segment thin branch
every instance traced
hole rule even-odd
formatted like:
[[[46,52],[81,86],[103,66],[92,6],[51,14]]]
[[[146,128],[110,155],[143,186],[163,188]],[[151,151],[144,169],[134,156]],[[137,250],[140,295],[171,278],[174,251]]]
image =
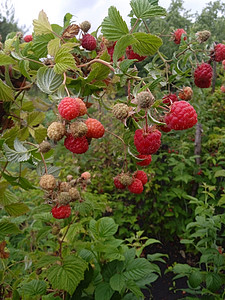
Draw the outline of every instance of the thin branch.
[[[91,64],[96,63],[100,63],[108,67],[111,71],[115,72],[115,70],[111,65],[111,64],[103,60],[99,59],[95,59],[91,60],[91,61],[81,65],[77,65],[78,68],[85,67]]]
[[[140,19],[141,18],[138,18],[135,23],[131,29],[129,33],[131,33],[129,34],[133,33],[134,30]]]
[[[66,85],[66,81],[67,77],[66,76],[66,72],[64,72],[63,76],[64,74],[64,77],[63,84],[68,96],[69,98],[70,96],[70,94]]]

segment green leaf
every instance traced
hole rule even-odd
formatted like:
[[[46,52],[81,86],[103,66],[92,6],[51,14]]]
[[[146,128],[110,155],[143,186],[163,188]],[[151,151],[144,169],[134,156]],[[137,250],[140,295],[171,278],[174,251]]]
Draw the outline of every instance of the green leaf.
[[[222,284],[222,280],[219,274],[213,273],[208,273],[206,276],[206,285],[207,289],[208,289],[213,292],[215,292],[220,289],[220,288]]]
[[[20,291],[21,291],[23,295],[35,296],[44,295],[46,293],[47,285],[45,281],[41,280],[33,280],[29,282],[24,284],[21,288]]]
[[[13,90],[0,79],[0,99],[3,101],[13,101],[14,99],[14,95]]]
[[[121,37],[117,42],[114,48],[113,57],[113,61],[115,62],[121,57],[125,54],[126,48],[130,45],[136,42],[136,41],[133,35],[129,34],[126,35]]]
[[[220,170],[216,171],[214,176],[217,177],[225,177],[225,170]]]
[[[52,29],[47,17],[46,13],[42,10],[39,14],[38,19],[33,20],[33,23],[35,35],[39,35],[51,33],[52,31]]]
[[[19,65],[20,71],[22,74],[23,75],[28,79],[31,80],[31,78],[28,72],[29,70],[29,61],[27,60],[21,60],[20,62],[19,60]]]
[[[126,270],[123,274],[126,279],[129,280],[138,280],[144,277],[148,274],[152,272],[151,265],[151,263],[147,260],[143,258],[136,258],[136,259],[130,262],[127,266]]]
[[[43,125],[39,125],[36,129],[35,127],[34,135],[37,142],[38,143],[40,144],[46,137],[47,135],[47,130]]]
[[[91,82],[93,80],[102,80],[108,77],[109,73],[110,73],[110,69],[106,66],[100,63],[93,63],[91,67],[91,73],[90,71],[89,75],[87,79],[87,82]],[[99,57],[101,60],[108,61],[110,60],[110,56],[109,56],[107,51],[106,51]]]
[[[107,217],[103,217],[96,222],[93,222],[95,220],[91,220],[92,222],[90,222],[90,228],[92,232],[96,237],[105,238],[109,238],[113,236],[117,231],[118,230],[118,226],[112,218]]]
[[[192,270],[191,266],[190,266],[186,264],[178,264],[180,263],[176,264],[173,268],[173,272],[177,274],[189,274],[193,271]]]
[[[165,9],[161,7],[156,5],[152,5],[148,0],[131,0],[130,4],[132,8],[132,10],[136,17],[142,19],[148,18],[154,16],[164,16],[166,15],[166,11]]]
[[[35,111],[31,113],[30,113],[27,118],[27,124],[30,126],[36,126],[43,122],[45,118],[45,114],[43,112]]]
[[[55,38],[55,39],[50,40],[47,46],[48,52],[48,54],[54,57],[55,57],[56,54],[60,47],[60,40],[59,38]]]
[[[130,281],[127,281],[126,285],[129,290],[138,298],[141,297],[142,300],[144,296],[139,287],[133,280],[128,280]]]
[[[192,288],[196,288],[200,285],[203,280],[203,278],[202,273],[198,270],[194,270],[189,277],[189,279],[188,279],[190,284]]]
[[[101,23],[102,28],[101,30],[104,36],[109,40],[116,41],[122,37],[124,35],[128,34],[129,32],[126,22],[124,21],[116,7],[112,6],[108,9],[108,16],[103,20],[102,25]]]
[[[45,255],[46,256],[41,257],[35,265],[36,268],[48,267],[48,266],[57,262],[58,260],[59,262],[59,258],[55,256]]]
[[[9,65],[11,64],[15,64],[16,62],[15,60],[8,55],[4,54],[5,53],[0,52],[0,65],[3,66]]]
[[[84,273],[88,265],[81,259],[75,256],[68,256],[62,261],[62,265],[53,265],[48,271],[47,277],[54,289],[61,289],[66,291],[71,295],[72,295],[76,288],[80,282],[80,281],[84,279]]]
[[[28,212],[29,211],[29,207],[26,204],[22,203],[12,203],[14,204],[6,205],[4,208],[8,214],[15,217],[18,216],[22,215]]]
[[[30,154],[26,148],[21,144],[17,138],[16,138],[14,142],[14,146],[15,150],[14,150],[10,148],[5,144],[3,144],[3,148],[8,161],[13,162],[20,162],[29,160],[30,156]]]
[[[114,294],[114,290],[113,290],[108,282],[101,282],[100,284],[96,286],[95,293],[95,298],[93,299],[98,300],[110,300],[113,294]]]
[[[63,21],[64,25],[64,28],[68,27],[71,23],[71,18],[72,20],[73,15],[69,13],[67,13],[64,17]]]
[[[70,52],[70,49],[66,48],[66,46],[62,47],[56,52],[55,59],[55,63],[54,69],[55,73],[60,74],[61,74],[70,69],[72,70],[77,69],[75,63],[74,57],[73,56]]]
[[[12,203],[17,202],[17,197],[9,190],[5,190],[1,189],[0,192],[0,204],[4,206],[7,205],[11,204]],[[4,173],[3,175],[5,175]]]
[[[121,291],[124,287],[125,284],[125,280],[122,274],[117,274],[113,275],[110,279],[110,285],[112,289],[116,291],[121,292]]]
[[[16,234],[20,233],[20,230],[19,229],[15,224],[8,221],[3,220],[3,221],[0,222],[0,236],[3,236],[9,234]]]
[[[37,36],[34,37],[32,49],[37,57],[40,58],[46,57],[48,53],[48,49],[47,48],[48,44],[51,40],[55,38],[53,34],[47,34],[43,35]]]
[[[136,41],[133,45],[132,43],[132,48],[134,52],[139,54],[140,55],[152,55],[156,53],[159,48],[162,44],[162,39],[157,36],[154,35],[141,32],[136,32],[132,34],[136,40]]]
[[[37,84],[40,90],[45,93],[50,94],[56,91],[60,86],[63,82],[63,78],[62,75],[56,74],[54,70],[55,69],[50,69],[46,67],[42,67],[38,70],[37,75]]]

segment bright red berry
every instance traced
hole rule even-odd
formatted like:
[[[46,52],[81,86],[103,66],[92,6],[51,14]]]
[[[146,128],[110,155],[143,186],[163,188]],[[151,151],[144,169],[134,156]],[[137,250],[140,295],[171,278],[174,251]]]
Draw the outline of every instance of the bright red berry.
[[[86,137],[82,137],[74,138],[71,134],[69,135],[68,135],[64,141],[64,145],[67,149],[73,153],[80,154],[85,153],[88,149],[89,146]]]
[[[135,132],[134,139],[134,143],[138,152],[145,155],[154,154],[159,148],[161,144],[161,133],[159,130],[155,129],[152,130],[152,129],[150,126],[147,131],[146,133],[143,129],[137,129]]]
[[[164,96],[163,99],[163,103],[167,104],[171,104],[171,102],[173,103],[177,101],[179,101],[177,95],[175,94],[170,93],[170,94]]]
[[[151,163],[152,159],[151,155],[144,155],[140,154],[136,156],[139,158],[144,160],[136,162],[137,165],[142,166],[147,166]]]
[[[75,119],[75,118],[79,116],[80,110],[80,105],[78,101],[74,98],[68,97],[66,97],[62,99],[58,106],[58,109],[59,113],[64,119],[69,120]]]
[[[82,40],[81,45],[84,49],[89,50],[91,51],[95,49],[97,45],[95,37],[90,34],[84,34]]]
[[[194,72],[194,81],[196,86],[200,88],[209,88],[211,85],[212,78],[213,74],[213,70],[211,66],[212,65],[210,65],[206,63],[203,63],[197,67]]]
[[[174,43],[179,44],[180,44],[181,40],[182,34],[187,34],[185,30],[183,29],[177,29],[177,30],[173,32],[173,34],[172,38],[174,42]],[[182,38],[185,40],[188,38],[185,36]]]
[[[68,218],[71,214],[71,207],[68,205],[63,205],[61,206],[56,206],[52,208],[51,212],[54,218],[59,219],[63,219]]]
[[[23,38],[25,42],[29,42],[33,40],[33,39],[32,35],[27,35],[23,37]]]
[[[173,103],[171,107],[171,111],[166,115],[165,120],[166,123],[169,128],[176,130],[184,130],[193,127],[197,122],[197,114],[193,106],[188,103],[189,102],[183,101],[179,101],[174,103]]]
[[[218,43],[220,44],[215,45],[214,49],[214,53],[213,55],[214,59],[216,62],[220,62],[224,60],[225,60],[225,44],[224,44]]]
[[[140,180],[141,180],[142,184],[144,185],[148,182],[148,178],[147,174],[143,171],[141,170],[139,170],[135,172],[134,177]]]
[[[141,181],[142,180],[140,180],[137,178],[135,178],[132,183],[132,184],[128,186],[128,189],[131,193],[140,194],[143,192],[143,185]]]
[[[125,189],[125,185],[122,184],[119,179],[119,176],[116,176],[114,179],[114,184],[117,189]]]
[[[133,51],[131,46],[130,46],[126,48],[126,54],[128,59],[137,59],[139,62],[144,60],[147,56],[141,56]]]
[[[90,118],[88,118],[85,122],[86,126],[87,124],[88,130],[86,136],[88,138],[101,138],[104,134],[105,130],[103,125],[98,120]]]

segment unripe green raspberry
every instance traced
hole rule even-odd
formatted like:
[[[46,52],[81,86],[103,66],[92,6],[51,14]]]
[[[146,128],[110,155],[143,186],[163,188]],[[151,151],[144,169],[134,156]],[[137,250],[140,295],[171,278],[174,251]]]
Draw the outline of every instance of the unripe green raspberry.
[[[70,131],[73,137],[76,138],[80,137],[85,136],[88,130],[88,129],[87,125],[83,122],[74,122],[70,124]]]
[[[88,31],[91,27],[91,23],[88,21],[83,21],[80,25],[81,30],[85,33],[88,32]]]
[[[69,195],[70,195],[72,200],[76,200],[80,199],[80,193],[79,192],[76,188],[72,187],[74,188],[70,188],[69,191]]]
[[[47,153],[51,148],[51,146],[49,142],[45,141],[44,141],[40,144],[39,145],[39,151],[42,153]]]
[[[61,192],[58,196],[59,203],[62,205],[66,205],[69,204],[72,199],[69,193],[70,192]]]
[[[120,181],[122,185],[127,186],[128,186],[132,183],[133,179],[129,174],[121,174],[119,177],[119,181]]]
[[[49,138],[55,141],[58,141],[62,139],[65,134],[65,125],[61,124],[63,123],[58,122],[53,122],[48,128],[47,130],[47,134]]]
[[[124,120],[128,115],[129,111],[129,107],[125,104],[121,103],[118,103],[113,106],[112,112],[116,118],[120,120]]]
[[[46,190],[52,190],[57,187],[55,186],[57,185],[56,180],[53,175],[50,175],[46,174],[42,176],[39,183],[41,188],[45,189]]]
[[[202,43],[208,40],[211,35],[211,32],[206,30],[202,31],[196,33],[197,39],[199,43]]]
[[[52,233],[53,235],[57,235],[60,231],[60,228],[58,226],[54,225],[52,228]]]
[[[136,99],[137,102],[139,107],[143,109],[145,109],[150,108],[152,104],[153,104],[155,99],[154,100],[154,96],[151,93],[151,92],[144,91],[137,94]]]

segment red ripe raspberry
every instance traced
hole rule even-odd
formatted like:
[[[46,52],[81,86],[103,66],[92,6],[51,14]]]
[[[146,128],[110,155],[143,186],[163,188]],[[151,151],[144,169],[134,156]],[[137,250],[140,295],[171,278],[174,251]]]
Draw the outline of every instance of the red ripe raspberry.
[[[58,109],[59,113],[64,119],[69,120],[75,119],[75,118],[79,116],[80,110],[80,106],[79,102],[75,99],[70,97],[66,97],[62,99],[58,106]]]
[[[184,130],[193,127],[197,122],[197,114],[195,110],[192,105],[185,101],[178,101],[180,102],[175,102],[171,107],[171,112],[166,115],[165,120],[166,123],[169,128],[176,130]]]
[[[211,85],[212,78],[213,74],[213,70],[211,66],[212,65],[210,65],[206,63],[203,63],[197,67],[194,72],[194,81],[196,86],[200,88],[209,88]]]
[[[148,132],[144,132],[144,130],[142,129],[137,129],[135,132],[134,139],[134,143],[138,152],[141,154],[145,155],[154,154],[159,148],[161,144],[161,132],[158,130],[157,129],[153,130],[150,128],[148,128]]]
[[[145,155],[139,154],[137,157],[144,160],[136,162],[137,165],[142,166],[148,166],[151,162],[152,160],[151,155]]]
[[[64,141],[64,146],[70,151],[74,153],[79,154],[85,153],[88,149],[89,146],[86,137],[82,137],[74,138],[71,134],[67,136],[67,137]]]
[[[179,101],[177,95],[175,94],[170,93],[170,94],[164,96],[163,98],[163,100],[164,98],[163,103],[167,104],[171,104],[171,101],[173,103],[177,101]]]
[[[101,138],[104,134],[105,130],[103,125],[98,120],[90,118],[88,118],[85,122],[86,126],[87,124],[88,130],[86,136],[88,138]]]
[[[27,35],[23,37],[23,38],[25,42],[29,42],[33,40],[33,39],[32,35]]]
[[[141,56],[133,51],[131,46],[130,46],[126,48],[126,54],[128,59],[137,59],[139,62],[144,60],[147,56]]]
[[[177,29],[177,30],[173,32],[173,34],[172,38],[174,42],[174,43],[179,44],[180,44],[181,40],[182,33],[183,34],[187,34],[185,30],[183,29]],[[183,39],[186,40],[187,38],[185,35]]]
[[[225,58],[222,62],[222,65],[225,66]]]
[[[143,192],[143,185],[141,181],[142,180],[140,180],[137,178],[135,178],[132,183],[132,184],[128,186],[128,189],[131,193],[140,194]]]
[[[117,189],[125,189],[125,185],[122,184],[119,179],[119,176],[116,176],[114,179],[114,184]]]
[[[84,49],[89,50],[91,51],[95,49],[97,45],[95,37],[90,34],[84,34],[82,40],[81,45]]]
[[[56,206],[52,208],[51,212],[54,218],[59,219],[63,219],[68,218],[71,214],[71,207],[68,205],[63,205],[61,206]]]
[[[148,178],[146,173],[144,171],[140,170],[139,170],[135,172],[134,177],[140,180],[144,186],[148,181]]]
[[[170,129],[167,125],[162,125],[157,127],[163,132],[167,132],[166,133],[171,131],[171,127]]]
[[[220,62],[224,60],[225,58],[225,44],[220,44],[222,43],[218,44],[214,47],[214,56],[213,54],[214,59],[216,62]]]

